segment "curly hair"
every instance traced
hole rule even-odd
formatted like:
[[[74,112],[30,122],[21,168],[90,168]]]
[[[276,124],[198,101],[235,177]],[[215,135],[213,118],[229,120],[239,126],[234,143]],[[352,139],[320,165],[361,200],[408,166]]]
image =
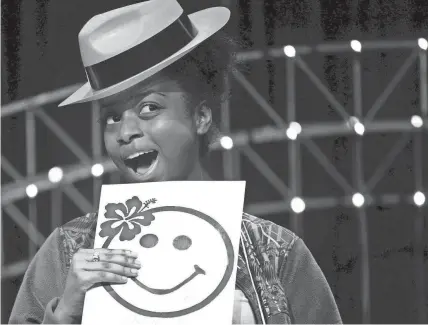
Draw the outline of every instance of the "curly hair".
[[[220,134],[219,130],[220,116],[222,103],[230,97],[230,93],[225,86],[225,79],[228,72],[233,68],[236,61],[236,54],[239,47],[238,42],[220,31],[202,43],[182,58],[165,69],[164,73],[174,76],[182,86],[184,91],[189,95],[188,98],[191,103],[200,103],[202,100],[212,110],[212,123],[208,132],[202,137],[200,151],[202,156],[205,156],[209,151],[210,146],[217,140]],[[195,107],[195,105],[190,105],[190,107]]]

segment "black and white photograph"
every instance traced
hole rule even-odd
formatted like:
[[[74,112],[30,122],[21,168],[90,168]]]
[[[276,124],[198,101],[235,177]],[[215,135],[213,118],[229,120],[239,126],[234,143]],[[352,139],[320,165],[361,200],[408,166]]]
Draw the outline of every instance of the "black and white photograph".
[[[225,324],[428,324],[428,0],[1,0],[1,8],[1,308],[1,324],[140,324],[144,325]]]

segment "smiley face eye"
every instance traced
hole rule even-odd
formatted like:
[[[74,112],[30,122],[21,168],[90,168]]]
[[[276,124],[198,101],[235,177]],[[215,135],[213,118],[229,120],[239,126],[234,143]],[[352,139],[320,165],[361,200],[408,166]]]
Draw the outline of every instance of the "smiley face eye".
[[[180,235],[182,236],[177,236],[173,241],[173,246],[178,250],[185,250],[189,248],[191,246],[192,242],[190,238],[184,235]]]
[[[140,240],[140,245],[143,247],[148,248],[152,248],[157,245],[157,244],[159,240],[157,236],[153,234],[145,234],[147,235],[143,235]]]

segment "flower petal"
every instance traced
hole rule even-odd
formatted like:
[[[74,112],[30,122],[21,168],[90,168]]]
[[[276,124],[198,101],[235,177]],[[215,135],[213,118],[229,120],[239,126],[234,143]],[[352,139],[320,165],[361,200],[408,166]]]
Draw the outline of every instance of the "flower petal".
[[[125,222],[121,225],[123,225],[123,228],[119,238],[121,242],[122,241],[129,241],[134,239],[136,235],[140,233],[141,231],[141,226],[137,224],[133,224],[134,227],[131,230],[128,224],[128,222]]]
[[[110,226],[114,229],[117,228],[121,226],[122,226],[123,223],[127,221],[121,220],[117,220]]]
[[[122,203],[110,203],[106,205],[105,210],[106,208],[105,217],[109,219],[113,219],[124,220],[127,214],[126,206]]]
[[[155,216],[149,211],[151,210],[145,210],[147,211],[143,211],[137,214],[132,221],[136,221],[142,225],[144,226],[148,226],[152,223],[151,222],[155,220]],[[144,219],[138,218],[137,220],[136,217],[144,217]],[[138,220],[140,221],[137,221]]]
[[[142,206],[142,203],[137,196],[133,196],[132,198],[127,200],[126,202],[126,206],[128,210],[127,220],[128,219],[129,219],[136,215],[140,210]]]
[[[119,232],[122,227],[122,225],[121,225],[118,227],[113,227],[113,224],[117,222],[117,220],[109,220],[101,224],[101,230],[99,234],[101,237],[105,237],[116,236]]]

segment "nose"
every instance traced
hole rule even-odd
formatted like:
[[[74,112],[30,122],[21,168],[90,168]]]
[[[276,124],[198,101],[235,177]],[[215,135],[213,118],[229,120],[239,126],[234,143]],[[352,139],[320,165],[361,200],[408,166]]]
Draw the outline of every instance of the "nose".
[[[140,138],[144,136],[143,130],[141,129],[138,117],[134,116],[132,115],[134,114],[125,114],[127,113],[123,114],[123,115],[118,136],[117,141],[120,144],[127,144],[131,143],[134,139]]]

